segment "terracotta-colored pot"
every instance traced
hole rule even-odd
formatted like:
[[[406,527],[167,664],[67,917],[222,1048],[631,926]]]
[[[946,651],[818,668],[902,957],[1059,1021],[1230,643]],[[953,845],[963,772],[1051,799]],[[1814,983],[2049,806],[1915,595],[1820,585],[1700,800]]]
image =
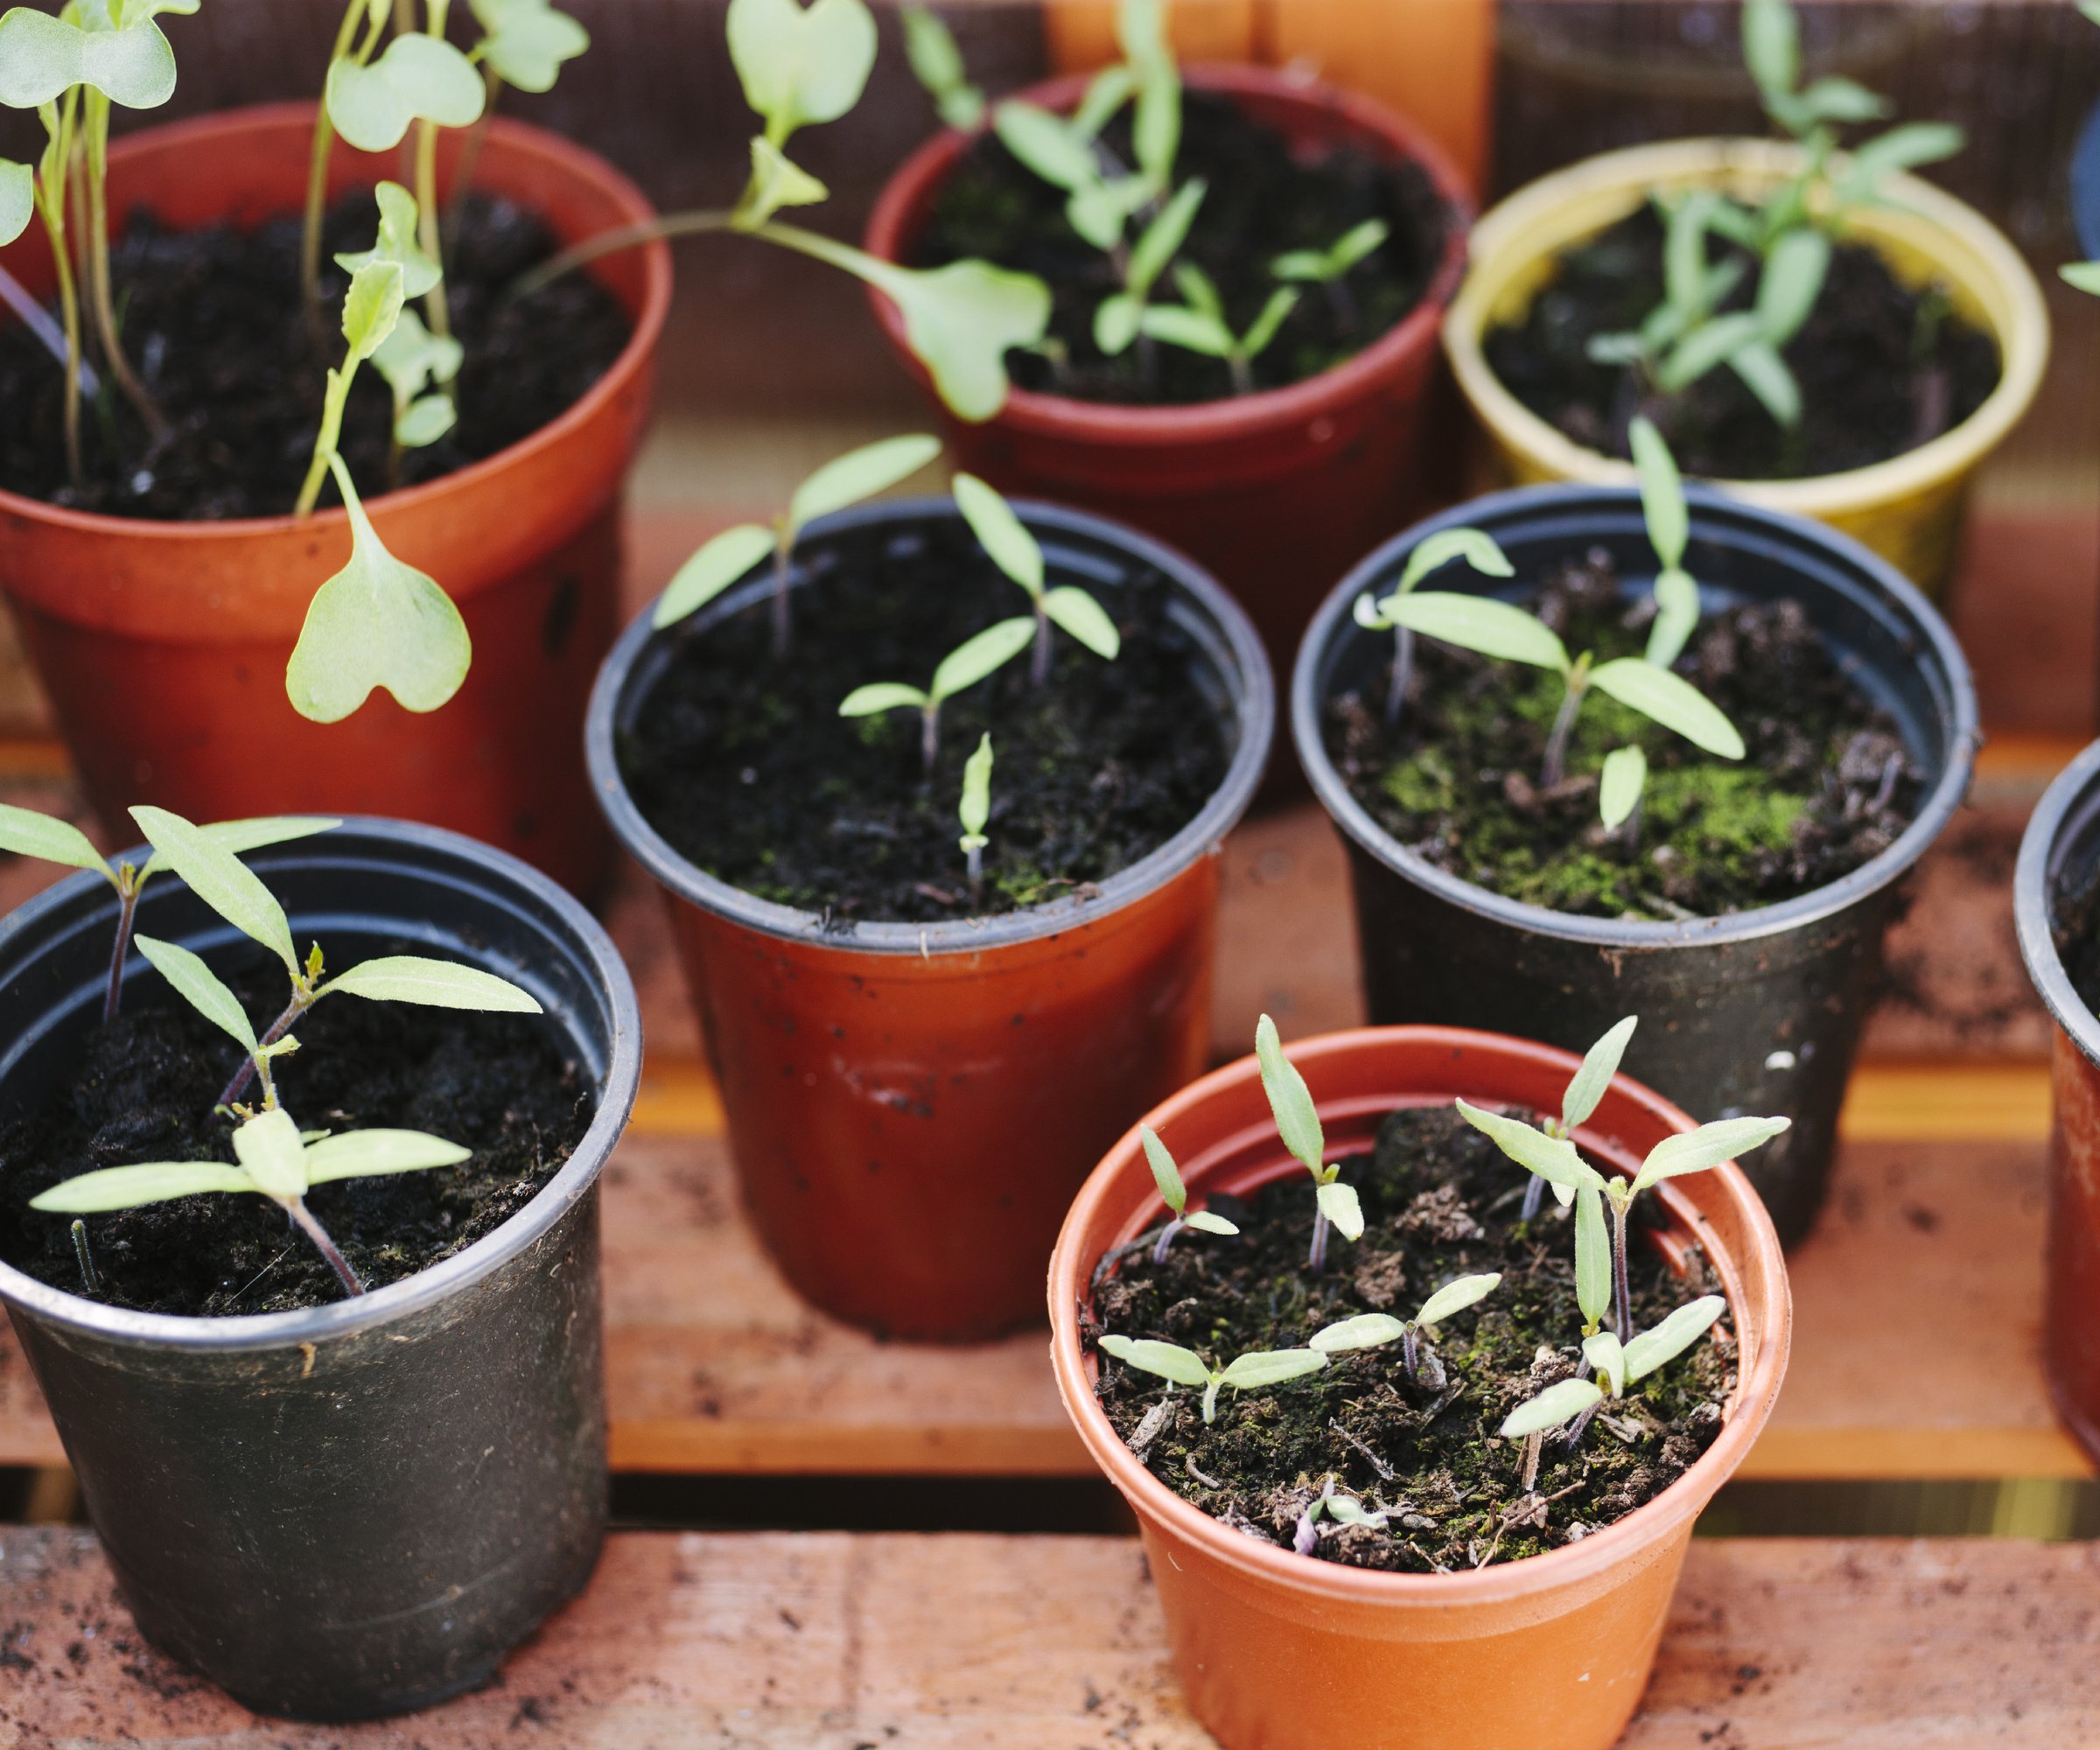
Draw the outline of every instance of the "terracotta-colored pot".
[[[1140,407],[1084,402],[1016,388],[994,419],[976,426],[948,419],[948,439],[961,464],[1004,490],[1083,507],[1124,520],[1186,552],[1221,580],[1253,617],[1277,672],[1286,672],[1298,638],[1326,588],[1420,508],[1424,444],[1442,312],[1459,287],[1473,207],[1463,181],[1439,148],[1411,123],[1367,100],[1327,85],[1256,67],[1211,66],[1187,69],[1190,87],[1229,95],[1250,114],[1310,149],[1344,143],[1384,158],[1413,160],[1427,173],[1452,209],[1443,261],[1422,299],[1406,318],[1363,352],[1319,377],[1286,388],[1195,405]],[[939,191],[973,137],[951,130],[935,136],[907,160],[886,187],[868,223],[866,248],[888,260],[908,261]],[[1087,81],[1074,75],[1019,94],[1053,110],[1074,108]],[[899,355],[925,384],[892,304],[877,294],[872,303]]]
[[[2057,1023],[2052,1060],[2051,1188],[2043,1347],[2046,1370],[2058,1413],[2089,1454],[2100,1463],[2100,1020],[2074,987],[2059,950],[2060,909],[2085,903],[2100,878],[2100,742],[2087,748],[2051,785],[2025,830],[2015,875],[2014,905],[2019,939],[2030,977]]]
[[[372,521],[396,555],[434,577],[458,602],[473,642],[473,668],[456,697],[435,713],[413,716],[380,692],[347,721],[326,726],[300,718],[284,696],[284,671],[314,591],[347,559],[351,542],[344,512],[188,524],[80,514],[0,492],[0,581],[94,808],[115,831],[129,832],[125,808],[144,801],[203,820],[290,811],[399,816],[448,827],[517,853],[574,887],[597,878],[610,851],[580,758],[579,730],[592,678],[618,625],[621,488],[649,410],[656,346],[671,295],[668,249],[660,243],[606,257],[591,270],[628,310],[635,330],[618,360],[578,403],[527,440],[441,480],[370,500]],[[298,104],[255,108],[138,133],[112,147],[109,192],[116,215],[144,204],[172,229],[261,220],[301,209],[312,109]],[[536,210],[564,239],[648,220],[652,211],[637,189],[603,161],[546,131],[500,119],[490,127],[474,183]],[[330,173],[331,197],[399,173],[394,155],[359,155],[338,143]],[[40,293],[52,269],[41,228],[32,228],[0,262]],[[441,136],[441,183],[463,144],[455,130]]]
[[[816,914],[758,899],[696,868],[641,817],[614,755],[671,657],[670,640],[639,618],[609,657],[590,709],[587,752],[601,802],[622,842],[665,888],[685,970],[722,1096],[745,1198],[765,1244],[799,1293],[832,1314],[892,1335],[946,1341],[980,1339],[1040,1317],[1039,1277],[1070,1199],[1102,1149],[1144,1110],[1199,1072],[1207,1058],[1221,839],[1244,811],[1268,755],[1274,712],[1270,676],[1251,625],[1214,583],[1178,554],[1083,513],[1024,503],[1018,508],[1043,545],[1052,583],[1082,583],[1108,601],[1134,573],[1160,571],[1177,586],[1176,617],[1199,644],[1205,683],[1234,749],[1226,777],[1197,816],[1158,849],[1086,894],[989,919],[931,924],[864,923],[842,929]],[[909,529],[958,515],[951,499],[883,503],[818,521],[799,540],[795,587],[822,572],[830,539],[875,524]],[[699,631],[762,598],[772,585],[763,568],[703,612]]]
[[[1481,1570],[1434,1576],[1378,1572],[1309,1559],[1236,1531],[1171,1492],[1131,1455],[1094,1397],[1095,1364],[1077,1330],[1096,1262],[1158,1219],[1158,1198],[1133,1129],[1097,1166],[1068,1214],[1049,1271],[1054,1365],[1065,1406],[1090,1453],[1138,1515],[1182,1683],[1197,1718],[1230,1750],[1332,1750],[1348,1745],[1396,1750],[1602,1750],[1618,1738],[1642,1696],[1696,1516],[1742,1460],[1775,1402],[1788,1354],[1791,1303],[1779,1241],[1753,1189],[1732,1165],[1656,1188],[1675,1224],[1666,1243],[1697,1242],[1724,1283],[1740,1347],[1739,1381],[1718,1438],[1676,1483],[1628,1516],[1562,1550]],[[1368,1150],[1382,1116],[1401,1105],[1446,1105],[1455,1096],[1556,1110],[1577,1056],[1493,1034],[1433,1027],[1391,1027],[1327,1034],[1289,1047],[1320,1108],[1331,1158]],[[1279,1143],[1254,1059],[1212,1073],[1147,1116],[1174,1152],[1192,1192],[1247,1192],[1301,1170]],[[1630,1173],[1650,1146],[1692,1122],[1659,1096],[1620,1075],[1578,1138],[1592,1161]]]

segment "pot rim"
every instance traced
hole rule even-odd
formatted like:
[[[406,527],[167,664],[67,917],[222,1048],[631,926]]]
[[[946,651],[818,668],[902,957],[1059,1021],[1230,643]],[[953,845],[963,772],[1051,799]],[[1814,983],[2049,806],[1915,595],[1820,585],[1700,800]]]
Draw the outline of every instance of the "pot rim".
[[[2058,951],[2054,934],[2050,886],[2051,862],[2069,815],[2100,786],[2100,740],[2089,745],[2049,785],[2024,830],[2014,875],[2013,900],[2016,932],[2028,976],[2058,1026],[2087,1059],[2100,1064],[2100,1021],[2077,991]]]
[[[1250,1054],[1193,1082],[1126,1131],[1089,1175],[1066,1218],[1048,1272],[1053,1367],[1068,1415],[1101,1472],[1127,1497],[1143,1496],[1143,1508],[1214,1559],[1260,1583],[1345,1604],[1470,1606],[1505,1602],[1603,1573],[1638,1550],[1660,1511],[1689,1517],[1679,1503],[1706,1500],[1738,1468],[1768,1418],[1783,1380],[1791,1339],[1791,1292],[1777,1236],[1759,1197],[1733,1162],[1712,1170],[1712,1178],[1743,1211],[1755,1241],[1754,1254],[1778,1287],[1771,1329],[1761,1332],[1754,1363],[1739,1380],[1723,1428],[1712,1446],[1674,1483],[1634,1512],[1570,1545],[1512,1562],[1446,1574],[1399,1574],[1313,1560],[1241,1535],[1170,1490],[1134,1459],[1099,1406],[1074,1316],[1096,1261],[1074,1250],[1092,1214],[1119,1182],[1145,1172],[1137,1137],[1143,1124],[1159,1131],[1224,1088],[1259,1077],[1258,1065]],[[1446,1050],[1530,1058],[1571,1075],[1582,1060],[1576,1054],[1501,1034],[1448,1026],[1362,1027],[1314,1036],[1285,1046],[1285,1056],[1302,1070],[1399,1040]],[[1675,1130],[1694,1128],[1690,1116],[1633,1078],[1619,1073],[1611,1086]],[[1667,1200],[1683,1224],[1689,1204],[1678,1192]],[[1746,1310],[1731,1306],[1737,1323],[1746,1321]],[[1701,1243],[1720,1244],[1708,1230]]]
[[[1240,606],[1194,562],[1159,542],[1103,516],[1018,497],[1009,501],[1026,523],[1118,547],[1137,561],[1164,574],[1202,610],[1222,635],[1240,672],[1239,740],[1223,779],[1199,812],[1152,852],[1096,885],[1092,897],[1068,896],[998,915],[922,924],[894,921],[858,921],[849,934],[828,929],[820,914],[758,898],[697,868],[659,835],[636,806],[620,770],[614,747],[615,719],[636,663],[656,634],[648,606],[626,627],[599,669],[585,718],[585,759],[598,800],[616,836],[654,878],[678,898],[746,929],[844,952],[921,956],[977,953],[1051,938],[1074,928],[1095,923],[1158,891],[1214,850],[1245,812],[1263,776],[1275,726],[1274,683],[1260,639]],[[801,538],[838,534],[875,524],[961,519],[951,498],[922,497],[879,500],[814,520]],[[760,586],[766,561],[745,578],[744,591]],[[721,613],[741,605],[734,592],[717,598]]]
[[[1090,402],[1012,387],[992,423],[1081,442],[1163,444],[1210,442],[1264,436],[1277,427],[1310,421],[1368,395],[1411,356],[1432,346],[1465,271],[1474,203],[1462,178],[1441,147],[1411,122],[1371,101],[1318,79],[1252,66],[1196,62],[1181,69],[1186,86],[1208,92],[1295,104],[1311,114],[1329,114],[1384,140],[1396,156],[1426,172],[1446,207],[1449,226],[1438,268],[1408,314],[1370,345],[1320,374],[1294,384],[1208,402],[1158,406]],[[945,128],[916,149],[886,182],[864,230],[863,245],[870,255],[900,264],[935,187],[989,125],[968,132]],[[1054,110],[1074,108],[1091,80],[1076,73],[1039,82],[1010,95]],[[907,343],[901,318],[892,302],[870,290],[884,333],[916,376],[926,374]]]
[[[671,257],[668,242],[656,238],[637,247],[644,260],[642,299],[626,346],[599,378],[560,415],[514,444],[436,480],[367,498],[367,513],[380,520],[397,508],[418,507],[473,486],[528,455],[557,446],[627,388],[649,361],[668,318],[672,290]],[[78,535],[158,541],[234,540],[283,535],[298,528],[330,532],[347,528],[347,513],[340,504],[318,508],[304,518],[289,514],[211,521],[175,521],[74,510],[0,489],[0,514],[50,525]],[[649,222],[656,213],[637,186],[608,161],[550,130],[514,118],[491,117],[486,144],[514,157],[541,159],[577,180],[597,186],[635,223]],[[318,105],[303,101],[252,105],[144,129],[121,137],[109,147],[112,166],[185,146],[202,137],[300,123],[310,127]]]
[[[1420,522],[1368,556],[1329,593],[1311,621],[1293,666],[1290,723],[1298,760],[1319,801],[1348,837],[1383,865],[1449,903],[1525,933],[1610,948],[1656,949],[1731,944],[1796,930],[1847,910],[1902,876],[1942,832],[1966,795],[1981,732],[1970,670],[1950,628],[1917,588],[1882,558],[1834,528],[1690,482],[1685,493],[1698,539],[1701,512],[1719,512],[1824,548],[1866,571],[1902,612],[1921,640],[1916,661],[1936,660],[1947,682],[1955,715],[1947,760],[1909,826],[1887,849],[1846,875],[1789,900],[1714,917],[1635,921],[1572,914],[1509,898],[1441,870],[1393,839],[1353,795],[1326,754],[1314,682],[1331,640],[1354,629],[1350,610],[1355,596],[1396,569],[1395,561],[1432,532],[1528,506],[1569,502],[1638,507],[1637,487],[1564,483],[1518,487],[1474,499]]]
[[[1637,479],[1633,465],[1577,444],[1520,402],[1488,365],[1482,345],[1493,300],[1508,279],[1570,243],[1535,241],[1535,232],[1558,208],[1594,191],[1621,186],[1639,191],[1657,181],[1723,180],[1733,176],[1782,178],[1800,168],[1803,150],[1792,142],[1727,136],[1704,136],[1637,145],[1597,155],[1530,183],[1483,215],[1473,231],[1473,266],[1443,325],[1444,349],[1466,399],[1494,433],[1557,475],[1583,484],[1631,484]],[[2000,356],[2000,381],[1974,414],[1928,444],[1864,467],[1789,480],[1713,482],[1748,501],[1809,516],[1827,515],[1908,496],[1970,468],[2022,418],[2040,387],[2049,352],[2049,321],[2040,290],[2022,257],[1999,230],[1967,203],[1916,176],[1895,172],[1884,183],[1890,195],[1914,217],[1956,239],[1978,256],[2012,307],[2009,326],[1995,333]]]
[[[579,901],[550,878],[508,853],[448,830],[379,816],[346,816],[336,830],[353,829],[377,840],[439,851],[466,864],[491,868],[572,934],[608,1004],[612,1021],[611,1046],[593,1118],[562,1169],[518,1213],[460,1252],[397,1282],[324,1306],[280,1312],[223,1317],[148,1312],[105,1306],[57,1289],[0,1261],[0,1298],[13,1312],[88,1337],[135,1347],[194,1353],[242,1352],[341,1340],[428,1308],[492,1274],[542,1238],[589,1189],[624,1132],[638,1093],[642,1058],[641,1023],[637,994],[626,966],[605,930]],[[98,871],[84,871],[60,880],[0,920],[0,940],[34,930],[45,914],[106,882]],[[144,846],[125,853],[143,864]]]

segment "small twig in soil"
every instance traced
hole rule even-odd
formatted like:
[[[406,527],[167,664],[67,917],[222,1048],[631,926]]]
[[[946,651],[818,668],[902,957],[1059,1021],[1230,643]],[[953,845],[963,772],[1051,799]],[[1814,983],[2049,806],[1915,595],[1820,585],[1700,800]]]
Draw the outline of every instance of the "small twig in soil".
[[[1220,1489],[1223,1485],[1204,1474],[1196,1465],[1193,1458],[1184,1458],[1184,1468],[1186,1474],[1201,1486],[1214,1489]]]
[[[1126,1443],[1135,1457],[1142,1463],[1145,1460],[1149,1449],[1172,1418],[1174,1408],[1171,1395],[1165,1396],[1149,1410]]]
[[[1396,1472],[1378,1456],[1369,1446],[1346,1428],[1338,1421],[1330,1421],[1329,1428],[1360,1452],[1368,1460],[1382,1480],[1390,1482],[1396,1480]]]

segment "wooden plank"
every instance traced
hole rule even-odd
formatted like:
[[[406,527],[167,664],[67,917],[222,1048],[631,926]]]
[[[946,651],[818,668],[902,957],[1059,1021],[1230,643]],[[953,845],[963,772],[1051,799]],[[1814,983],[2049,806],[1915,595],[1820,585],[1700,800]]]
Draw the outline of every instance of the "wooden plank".
[[[1212,1743],[1190,1718],[1172,1674],[1162,1620],[1136,1542],[1119,1538],[817,1534],[620,1534],[611,1540],[591,1587],[520,1650],[494,1684],[408,1720],[308,1728],[256,1718],[141,1642],[88,1533],[40,1527],[0,1531],[0,1642],[11,1669],[0,1707],[24,1750],[207,1746],[221,1750],[477,1750],[513,1740],[592,1745],[616,1750],[719,1742],[754,1750],[844,1750],[892,1742],[922,1750],[1064,1750],[1112,1742],[1188,1750]],[[1634,1750],[1923,1750],[1983,1742],[2038,1750],[2092,1741],[2100,1720],[2089,1668],[2100,1556],[2090,1545],[1964,1541],[1753,1540],[1694,1543],[1644,1706],[1624,1743]]]

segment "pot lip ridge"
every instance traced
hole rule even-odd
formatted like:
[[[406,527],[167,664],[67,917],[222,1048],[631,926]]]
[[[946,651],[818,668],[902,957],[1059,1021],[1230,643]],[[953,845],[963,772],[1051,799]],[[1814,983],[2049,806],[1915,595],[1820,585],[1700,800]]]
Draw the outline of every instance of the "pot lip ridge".
[[[1981,730],[1969,667],[1949,626],[1914,584],[1878,556],[1840,531],[1691,482],[1684,489],[1698,538],[1700,513],[1733,519],[1828,549],[1851,566],[1865,570],[1920,638],[1919,661],[1936,660],[1955,710],[1948,754],[1939,775],[1908,828],[1890,847],[1842,878],[1783,901],[1717,916],[1676,920],[1627,920],[1568,914],[1504,896],[1438,868],[1392,838],[1353,795],[1327,756],[1320,725],[1320,668],[1333,639],[1354,630],[1350,611],[1354,598],[1394,569],[1393,561],[1434,531],[1555,503],[1637,508],[1636,487],[1567,483],[1516,487],[1471,500],[1416,524],[1371,554],[1332,590],[1310,622],[1293,665],[1290,725],[1300,764],[1320,802],[1349,840],[1383,865],[1446,902],[1528,934],[1618,948],[1656,949],[1731,944],[1791,932],[1837,915],[1900,878],[1936,839],[1966,795]]]
[[[1315,376],[1282,387],[1203,402],[1149,405],[1094,402],[1012,387],[990,424],[1083,443],[1204,444],[1267,435],[1277,428],[1313,420],[1362,398],[1405,361],[1432,348],[1465,272],[1474,200],[1443,149],[1412,122],[1370,100],[1320,80],[1261,66],[1197,62],[1182,67],[1185,86],[1205,91],[1283,101],[1340,116],[1355,128],[1377,136],[1428,175],[1446,208],[1449,227],[1437,270],[1403,318],[1366,347]],[[969,133],[945,127],[912,152],[886,182],[864,230],[863,245],[870,255],[900,264],[933,191],[990,122]],[[1075,105],[1090,76],[1072,73],[1012,93],[1010,96],[1054,109]],[[907,344],[896,306],[872,289],[869,294],[884,332],[916,377],[926,374]]]
[[[1142,1124],[1164,1130],[1176,1114],[1199,1107],[1221,1089],[1259,1076],[1251,1055],[1211,1072],[1177,1094],[1125,1132],[1086,1180],[1063,1224],[1047,1275],[1053,1367],[1068,1416],[1099,1468],[1126,1497],[1142,1494],[1144,1513],[1247,1578],[1306,1595],[1354,1605],[1466,1606],[1502,1603],[1606,1572],[1646,1542],[1659,1508],[1689,1517],[1737,1469],[1768,1418],[1785,1375],[1793,1330],[1790,1285],[1776,1231],[1740,1166],[1727,1163],[1711,1174],[1745,1214],[1753,1233],[1754,1253],[1775,1286],[1770,1329],[1761,1329],[1757,1358],[1748,1375],[1739,1374],[1736,1393],[1720,1434],[1680,1478],[1634,1512],[1570,1545],[1516,1561],[1445,1574],[1399,1574],[1312,1560],[1239,1534],[1170,1490],[1134,1459],[1098,1405],[1074,1318],[1095,1262],[1076,1250],[1082,1231],[1119,1182],[1145,1172],[1137,1138]],[[1529,1058],[1572,1074],[1581,1060],[1578,1054],[1505,1035],[1438,1026],[1359,1027],[1288,1043],[1284,1054],[1302,1070],[1403,1041],[1456,1054],[1469,1051]],[[1673,1130],[1693,1128],[1691,1117],[1643,1084],[1620,1073],[1611,1086]],[[1748,1276],[1750,1260],[1734,1261],[1738,1278]],[[1746,1310],[1731,1306],[1739,1323]]]
[[[105,1306],[59,1290],[0,1261],[0,1297],[11,1311],[90,1338],[137,1348],[209,1354],[271,1350],[351,1337],[431,1307],[493,1273],[535,1244],[588,1192],[625,1130],[638,1093],[642,1058],[641,1022],[637,995],[626,964],[601,925],[581,903],[549,877],[508,852],[444,829],[388,817],[346,816],[333,832],[365,834],[382,849],[390,843],[492,869],[523,898],[554,915],[584,957],[611,1013],[611,1046],[592,1119],[561,1170],[518,1213],[458,1253],[399,1281],[323,1306],[287,1312],[220,1318],[143,1312]],[[60,908],[80,892],[107,885],[99,872],[84,871],[60,880],[0,920],[0,941],[35,928],[46,913]]]
[[[2014,875],[2013,895],[2016,932],[2029,977],[2059,1027],[2089,1060],[2100,1065],[2100,1020],[2078,993],[2057,949],[2054,935],[2050,886],[2050,863],[2068,815],[2100,786],[2100,740],[2089,745],[2049,785],[2023,833]]]
[[[401,509],[418,508],[476,485],[528,455],[558,445],[626,389],[648,367],[668,318],[673,285],[668,243],[655,238],[637,247],[645,260],[643,293],[626,346],[598,380],[563,412],[515,444],[430,481],[372,496],[366,500],[367,512],[380,522]],[[148,541],[230,541],[347,528],[347,514],[340,504],[319,508],[304,518],[289,514],[210,521],[175,521],[74,510],[0,489],[0,516],[55,527],[78,536]],[[491,117],[487,143],[520,157],[536,157],[599,189],[623,210],[626,222],[647,223],[656,213],[638,186],[608,161],[551,130],[514,118]],[[110,147],[112,165],[202,137],[274,129],[295,122],[310,128],[317,105],[303,101],[251,105],[158,125],[121,136]]]
[[[1531,234],[1559,206],[1594,191],[1620,186],[1639,189],[1655,181],[1788,174],[1801,163],[1802,149],[1793,143],[1766,138],[1713,136],[1645,144],[1601,153],[1539,178],[1502,200],[1481,217],[1472,233],[1472,267],[1443,324],[1443,347],[1464,394],[1494,435],[1570,482],[1628,484],[1637,478],[1632,465],[1577,444],[1520,402],[1488,365],[1482,344],[1493,300],[1507,278],[1548,252]],[[2050,325],[2041,290],[2024,260],[2000,231],[1967,203],[1917,176],[1895,172],[1884,180],[1899,209],[1956,239],[1980,259],[2012,307],[2009,326],[1997,332],[2001,378],[1985,400],[1967,419],[1924,444],[1860,468],[1788,480],[1714,482],[1748,501],[1812,516],[1836,514],[1910,496],[1970,469],[2020,421],[2038,392],[2049,352]],[[1558,255],[1568,245],[1558,241],[1549,252]]]
[[[655,635],[651,603],[626,627],[599,669],[584,721],[586,763],[600,808],[627,850],[673,895],[735,924],[768,935],[844,952],[922,957],[973,954],[1052,938],[1069,929],[1095,924],[1164,887],[1214,850],[1249,808],[1265,767],[1275,726],[1275,690],[1265,652],[1242,608],[1195,563],[1163,543],[1104,516],[1024,498],[1008,500],[1030,525],[1103,542],[1167,577],[1214,626],[1237,668],[1238,742],[1222,781],[1196,815],[1147,855],[1097,884],[1090,898],[1067,897],[995,916],[937,922],[861,921],[847,931],[829,930],[819,914],[758,898],[697,868],[669,844],[642,816],[623,780],[615,751],[615,726],[622,698],[638,661]],[[804,540],[878,524],[960,519],[952,498],[884,499],[814,520],[803,532]],[[733,598],[718,597],[725,612]]]

